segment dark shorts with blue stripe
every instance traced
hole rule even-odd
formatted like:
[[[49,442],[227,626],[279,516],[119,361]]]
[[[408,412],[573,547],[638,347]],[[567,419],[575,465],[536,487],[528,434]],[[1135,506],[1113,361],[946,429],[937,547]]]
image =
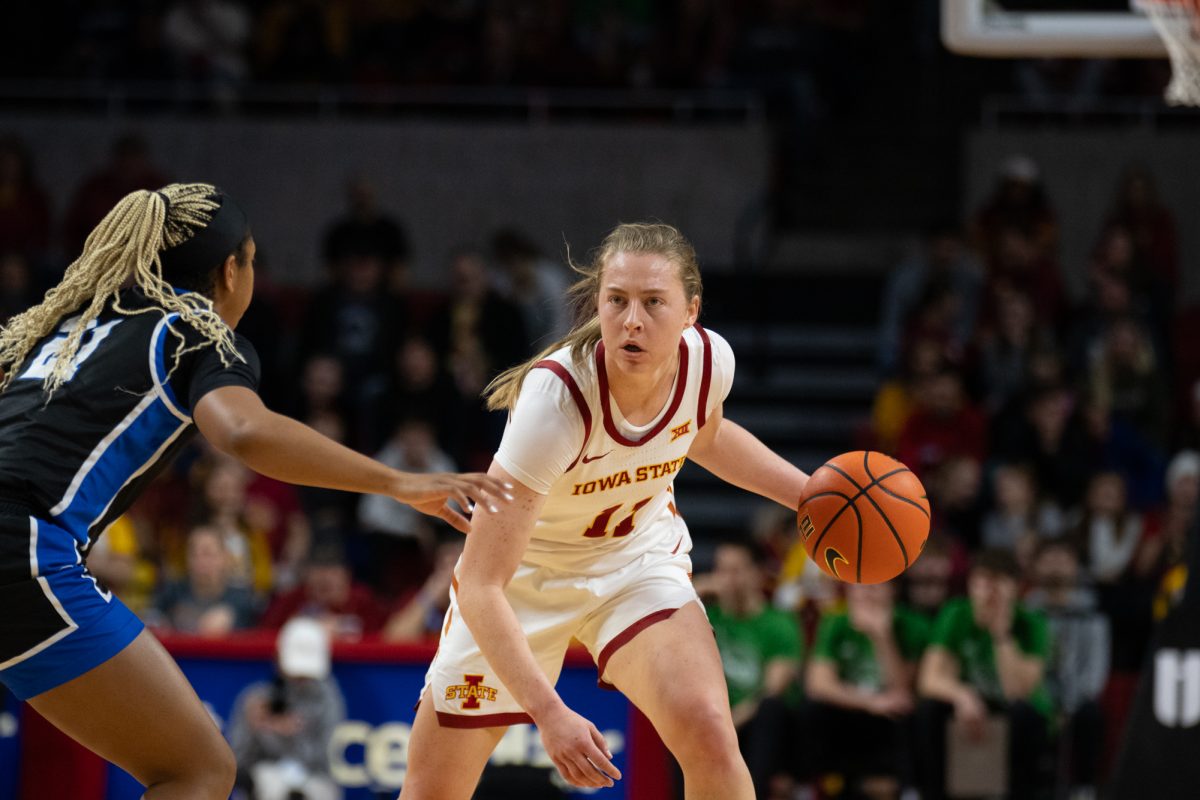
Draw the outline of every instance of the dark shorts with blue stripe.
[[[80,540],[69,532],[17,505],[0,502],[0,679],[20,700],[28,699],[63,684],[104,663],[129,645],[145,626],[118,598],[99,586],[82,561],[77,546]]]

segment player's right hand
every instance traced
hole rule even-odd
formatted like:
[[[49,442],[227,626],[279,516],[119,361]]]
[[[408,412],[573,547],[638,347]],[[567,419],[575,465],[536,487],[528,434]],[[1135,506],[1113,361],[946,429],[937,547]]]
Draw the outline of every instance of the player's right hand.
[[[491,511],[496,512],[500,503],[512,500],[511,486],[498,479],[482,473],[416,473],[398,472],[395,483],[390,493],[396,500],[406,503],[419,511],[442,519],[461,532],[470,533],[470,522],[467,516],[476,504],[482,504]],[[448,504],[453,500],[460,508],[456,509]]]
[[[612,755],[598,729],[591,722],[564,706],[536,721],[545,749],[564,780],[579,788],[606,788],[611,786],[623,776],[611,762]]]

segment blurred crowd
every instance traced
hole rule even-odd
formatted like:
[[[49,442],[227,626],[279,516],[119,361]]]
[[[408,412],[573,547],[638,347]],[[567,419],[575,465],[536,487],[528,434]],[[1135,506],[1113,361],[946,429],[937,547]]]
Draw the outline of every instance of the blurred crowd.
[[[902,4],[872,0],[489,0],[139,0],[135,2],[58,0],[9,8],[0,41],[0,74],[10,78],[78,81],[93,87],[175,86],[181,101],[199,99],[217,108],[233,106],[257,89],[308,84],[369,90],[388,87],[518,86],[659,89],[737,88],[756,91],[784,114],[845,117],[894,102],[895,90],[920,94],[925,112],[970,101],[954,72],[936,74],[946,58],[938,39],[939,0],[923,0]],[[1059,108],[1065,95],[1076,109],[1101,96],[1159,94],[1170,70],[1159,61],[1041,59],[990,67],[958,60],[959,72],[970,69],[970,95],[988,88],[1022,96],[1038,107]]]
[[[119,81],[174,79],[232,97],[249,84],[312,82],[355,86],[526,85],[613,87],[697,87],[718,85],[744,62],[753,67],[822,28],[862,29],[869,12],[867,0],[732,3],[727,0],[680,0],[661,4],[644,0],[537,0],[530,2],[336,0],[332,2],[277,0],[143,0],[139,2],[61,3],[23,9],[13,27],[37,31],[48,17],[71,22],[44,42],[15,43],[29,58],[10,53],[15,75]]]
[[[1073,303],[1059,258],[1057,209],[1042,185],[1039,164],[1015,155],[1002,163],[994,191],[966,222],[932,226],[919,250],[891,269],[884,290],[878,361],[883,378],[859,445],[893,454],[920,475],[933,511],[930,539],[922,555],[900,580],[883,586],[838,586],[805,558],[790,514],[768,512],[749,539],[718,546],[712,573],[698,576],[725,663],[735,720],[761,797],[821,796],[891,798],[916,788],[924,800],[963,795],[1094,798],[1116,751],[1154,626],[1180,596],[1186,577],[1184,558],[1200,495],[1200,371],[1194,351],[1200,316],[1181,307],[1181,270],[1174,216],[1157,195],[1152,174],[1130,165],[1114,189],[1109,215],[1098,222],[1083,296]]]
[[[464,247],[448,255],[441,288],[414,290],[406,282],[411,251],[405,227],[377,206],[371,185],[360,177],[347,182],[345,211],[329,221],[321,242],[328,279],[320,286],[284,287],[273,283],[270,249],[258,251],[255,302],[238,327],[263,357],[262,395],[269,406],[300,419],[329,436],[396,468],[414,472],[487,471],[506,417],[486,410],[479,395],[490,377],[566,332],[572,318],[563,298],[572,277],[568,268],[543,256],[521,230],[499,228],[480,247]],[[381,636],[388,640],[423,640],[437,633],[446,604],[450,570],[462,538],[439,521],[386,498],[293,487],[256,475],[198,441],[101,539],[88,555],[90,569],[153,626],[164,631],[218,635],[255,627],[278,628],[294,615],[323,617],[338,637]],[[93,226],[127,192],[170,182],[141,139],[131,133],[114,142],[109,161],[53,205],[41,187],[22,141],[0,138],[0,322],[39,301],[45,289],[55,284]],[[51,218],[51,205],[65,209],[60,218]]]

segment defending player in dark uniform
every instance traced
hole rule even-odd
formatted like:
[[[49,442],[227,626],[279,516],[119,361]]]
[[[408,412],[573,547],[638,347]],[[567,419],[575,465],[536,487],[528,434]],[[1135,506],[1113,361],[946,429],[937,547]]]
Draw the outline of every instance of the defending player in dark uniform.
[[[123,198],[89,236],[82,253],[41,303],[12,319],[0,339],[0,681],[58,727],[147,785],[146,798],[227,798],[233,784],[234,760],[215,725],[170,657],[122,602],[100,587],[85,566],[91,544],[198,430],[217,448],[262,474],[293,483],[388,495],[467,530],[467,520],[446,503],[452,499],[464,509],[504,493],[502,483],[482,475],[416,475],[392,470],[264,407],[258,397],[259,360],[250,343],[232,331],[252,300],[254,244],[244,212],[226,195],[207,184],[172,184],[157,192],[137,191]]]

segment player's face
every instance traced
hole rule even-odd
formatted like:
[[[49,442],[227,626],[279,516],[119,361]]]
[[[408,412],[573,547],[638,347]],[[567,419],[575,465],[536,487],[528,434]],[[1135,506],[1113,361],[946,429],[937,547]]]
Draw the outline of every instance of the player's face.
[[[695,322],[699,309],[699,298],[687,299],[676,265],[660,254],[618,252],[606,262],[601,276],[598,303],[602,337],[610,363],[623,370],[631,372],[652,371],[674,358],[681,333]]]

